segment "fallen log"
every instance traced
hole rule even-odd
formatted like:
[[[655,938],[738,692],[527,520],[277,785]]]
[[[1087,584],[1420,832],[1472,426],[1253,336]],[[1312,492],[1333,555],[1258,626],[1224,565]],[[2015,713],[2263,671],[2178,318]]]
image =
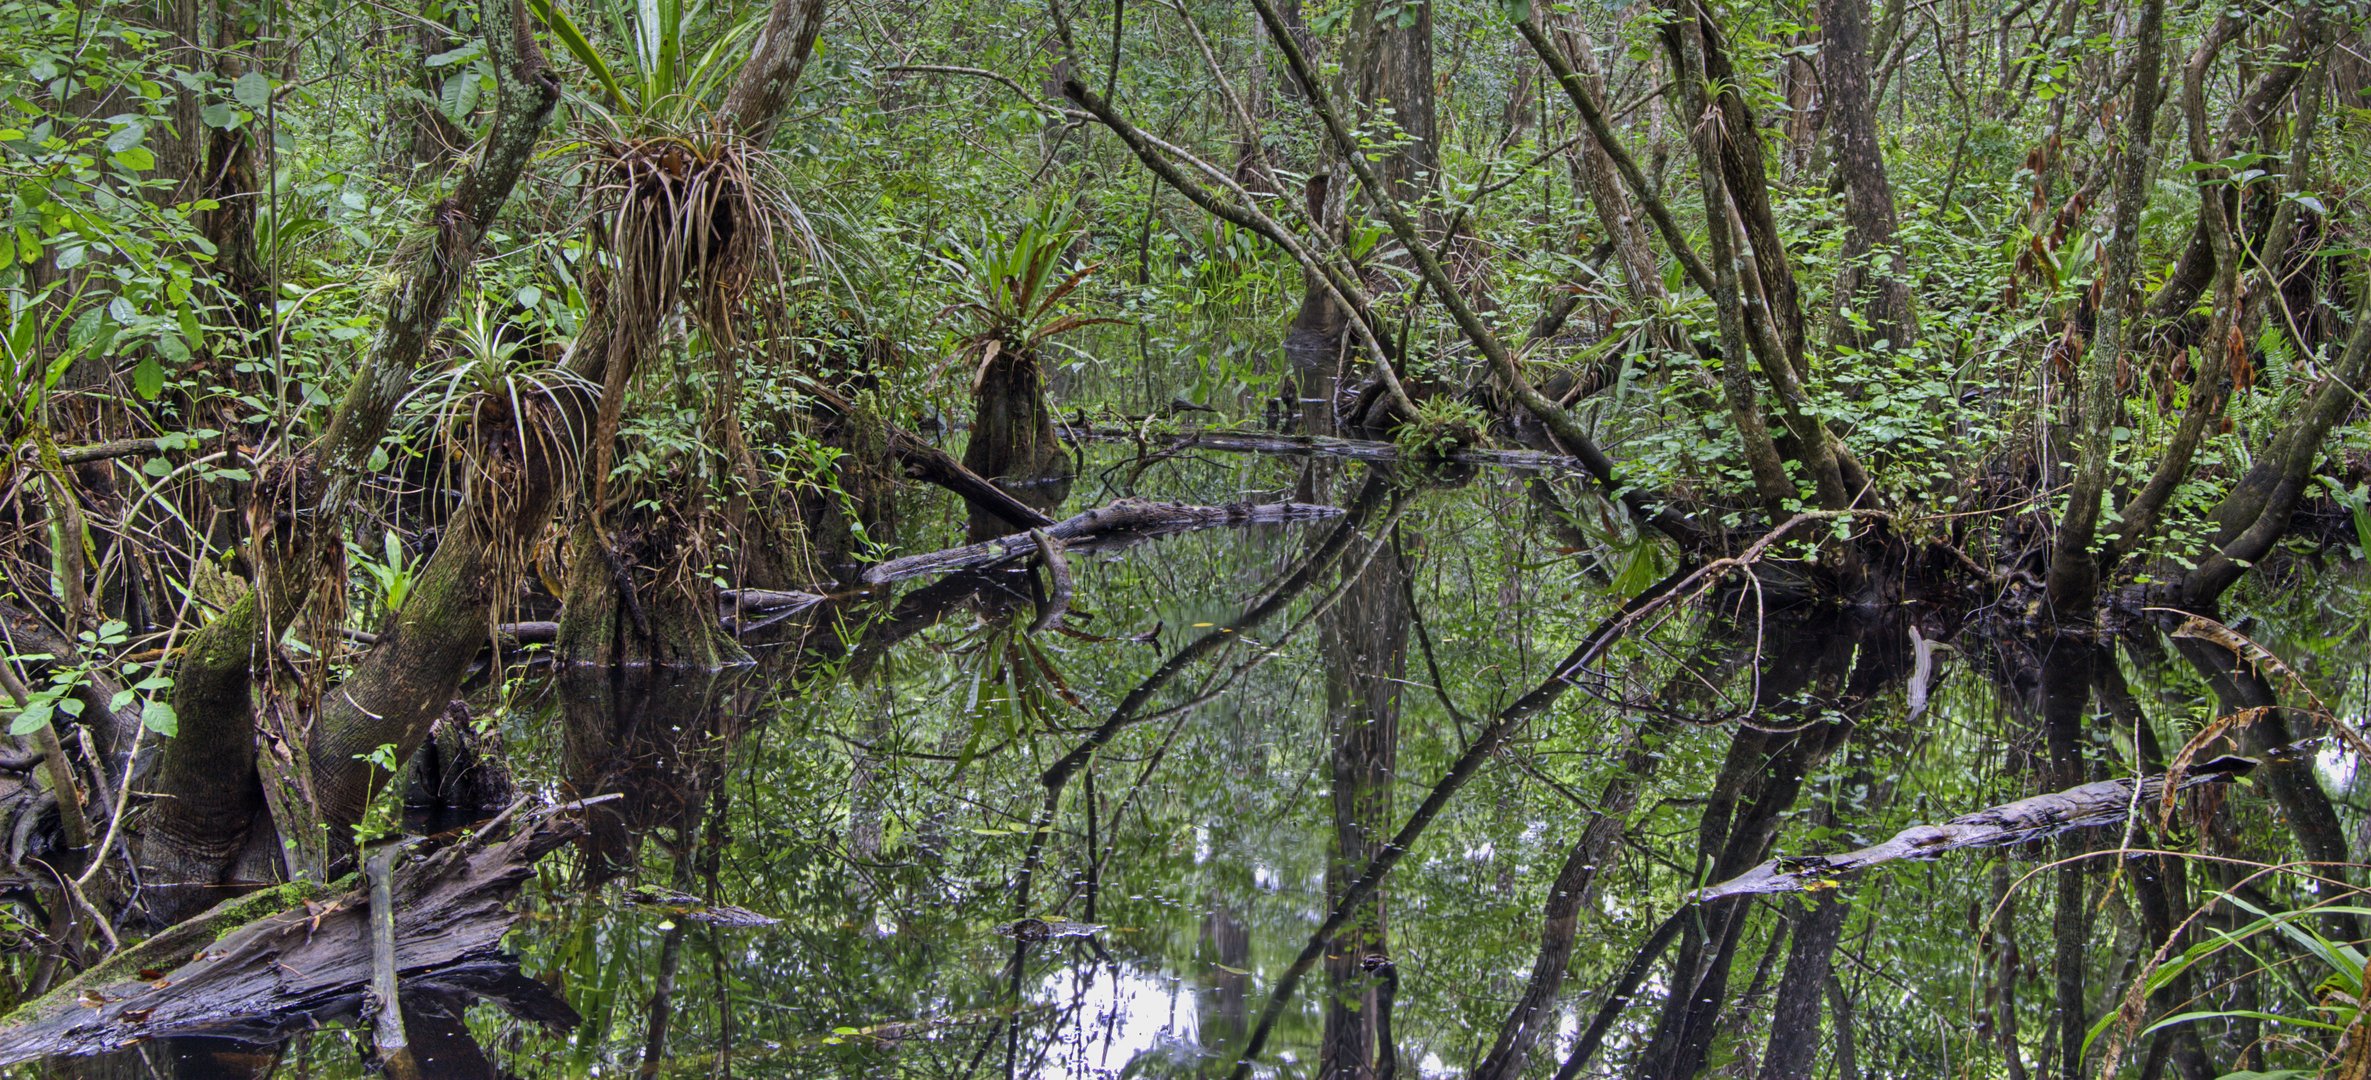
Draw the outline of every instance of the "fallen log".
[[[99,1055],[158,1038],[202,1035],[267,1044],[328,1018],[354,1014],[363,1004],[373,971],[370,891],[360,886],[337,892],[297,883],[234,899],[129,948],[0,1020],[0,1066],[42,1057]],[[518,916],[508,905],[542,856],[583,832],[577,804],[546,811],[525,822],[509,838],[489,844],[464,841],[401,864],[388,885],[394,949],[403,995],[480,995],[529,1020],[572,1025],[574,1014],[498,952],[499,942]]]
[[[1462,447],[1443,452],[1412,455],[1395,443],[1387,441],[1215,429],[1163,432],[1118,425],[1066,426],[1062,432],[1073,441],[1160,443],[1173,452],[1193,450],[1336,458],[1379,463],[1413,459],[1585,474],[1586,464],[1572,456],[1536,450]]]
[[[1127,498],[1055,523],[1041,531],[1051,540],[1066,543],[1117,534],[1147,535],[1180,532],[1212,527],[1299,522],[1340,516],[1342,508],[1289,502],[1264,504],[1237,503],[1215,506],[1169,503]],[[980,543],[889,560],[865,570],[863,581],[878,586],[916,577],[976,568],[1037,549],[1039,541],[1033,531],[1024,531]]]
[[[1819,890],[1836,886],[1840,877],[1883,863],[1908,859],[1929,860],[1959,849],[2004,847],[2044,839],[2072,829],[2121,823],[2133,814],[2154,815],[2165,793],[2166,776],[2154,775],[2136,781],[2125,779],[2095,782],[1987,808],[1940,824],[1913,826],[1876,845],[1836,855],[1781,857],[1761,864],[1729,880],[1698,891],[1691,899],[1705,903],[1733,896]],[[2256,768],[2257,760],[2228,755],[2191,767],[2175,786],[2176,792],[2204,784],[2228,783]]]
[[[744,589],[726,589],[719,592],[719,601],[724,606],[752,612],[771,612],[782,609],[803,610],[825,601],[830,598],[821,592],[791,590]]]

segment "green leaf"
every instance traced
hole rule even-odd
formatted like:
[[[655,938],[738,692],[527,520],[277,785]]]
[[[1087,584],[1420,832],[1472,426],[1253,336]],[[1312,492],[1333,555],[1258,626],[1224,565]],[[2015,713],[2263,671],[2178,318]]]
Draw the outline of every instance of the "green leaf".
[[[145,135],[145,126],[138,123],[129,123],[113,132],[104,142],[109,152],[122,153],[140,145]]]
[[[226,102],[216,102],[207,105],[201,110],[200,121],[208,127],[219,129],[232,129],[242,122],[243,115]]]
[[[154,168],[156,164],[153,152],[143,146],[133,148],[113,154],[112,159],[117,166],[129,172],[145,172]]]
[[[164,381],[164,373],[162,367],[154,356],[143,356],[136,366],[133,374],[134,390],[145,400],[154,401],[160,396]]]
[[[445,67],[472,59],[483,51],[483,41],[474,40],[459,47],[430,56],[423,63],[431,69]]]
[[[251,109],[261,109],[268,103],[270,95],[270,84],[268,78],[258,71],[249,71],[234,82],[232,96],[235,101]]]
[[[565,12],[549,0],[527,0],[528,6],[538,20],[546,25],[570,55],[589,70],[614,108],[627,109],[632,106],[615,76],[598,51],[581,30]]]
[[[157,734],[169,738],[177,735],[178,723],[177,714],[172,706],[166,701],[151,698],[143,705],[141,720],[144,727]]]
[[[37,732],[50,723],[52,707],[48,700],[36,699],[20,711],[12,721],[9,732],[13,736],[23,736]]]
[[[475,72],[463,72],[447,78],[440,87],[439,103],[446,116],[457,124],[465,124],[476,107],[480,96],[480,80]]]

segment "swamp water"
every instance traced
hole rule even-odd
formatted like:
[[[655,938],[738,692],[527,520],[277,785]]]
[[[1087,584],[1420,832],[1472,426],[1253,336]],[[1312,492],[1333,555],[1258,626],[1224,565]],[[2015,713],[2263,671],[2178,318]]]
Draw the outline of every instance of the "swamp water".
[[[1859,614],[1789,611],[1739,581],[1653,613],[1577,667],[1568,654],[1671,568],[1624,536],[1572,478],[1494,469],[1454,476],[1342,461],[1192,452],[1151,460],[1102,447],[1079,478],[1074,509],[1137,493],[1208,503],[1291,498],[1346,507],[1344,515],[1299,525],[1206,530],[1071,556],[1068,613],[1043,626],[1048,582],[1023,568],[916,581],[887,595],[814,607],[750,637],[755,665],[707,676],[516,667],[477,686],[474,704],[518,791],[554,802],[600,795],[587,836],[543,861],[508,943],[526,973],[569,1003],[580,1024],[541,1026],[476,1003],[432,1076],[1162,1077],[1244,1073],[1255,1076],[1879,1076],[2059,1076],[2070,1040],[2059,1002],[2083,1002],[2082,1028],[2117,1008],[2162,915],[2126,877],[2157,875],[2163,859],[2073,858],[2123,841],[2243,859],[2361,858],[2366,818],[2349,757],[2314,746],[2272,759],[2198,808],[2012,848],[1896,863],[1794,893],[1690,907],[1688,893],[1762,863],[1837,852],[2036,793],[2159,769],[2208,720],[2300,689],[2146,625],[2102,642],[1978,636],[1985,595]],[[2358,570],[2269,567],[2228,612],[2339,713],[2360,722],[2371,687],[2366,580]],[[367,1036],[332,1027],[267,1053],[190,1042],[131,1061],[53,1063],[63,1075],[355,1075]],[[2196,1024],[2217,1073],[2285,1053],[2281,1025],[2221,1018]],[[2305,1012],[2285,988],[2231,963],[2190,1007]],[[2270,716],[2238,736],[2258,752],[2314,734],[2305,719]],[[2300,906],[2338,895],[2275,876],[2248,885],[2258,902]],[[2234,878],[2201,864],[2175,897],[2184,911]],[[958,525],[907,522],[906,551],[950,541]]]

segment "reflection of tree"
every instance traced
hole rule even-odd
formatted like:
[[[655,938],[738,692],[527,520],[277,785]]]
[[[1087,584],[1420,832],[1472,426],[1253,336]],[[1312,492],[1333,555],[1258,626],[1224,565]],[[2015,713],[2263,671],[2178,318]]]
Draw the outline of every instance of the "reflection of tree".
[[[1799,798],[1805,778],[1846,742],[1867,707],[1908,672],[1907,638],[1898,620],[1832,622],[1813,618],[1766,636],[1771,645],[1762,667],[1754,716],[1734,730],[1719,773],[1707,787],[1698,829],[1695,877],[1704,881],[1724,881],[1767,859],[1784,815]],[[1728,1003],[1728,981],[1753,908],[1748,904],[1729,902],[1699,906],[1683,924],[1668,976],[1669,988],[1648,1043],[1631,1067],[1635,1076],[1672,1080],[1694,1076],[1702,1070]]]
[[[1346,569],[1340,598],[1321,620],[1319,653],[1324,670],[1330,758],[1333,841],[1325,875],[1328,906],[1338,905],[1360,871],[1378,855],[1391,827],[1399,742],[1400,690],[1405,676],[1409,619],[1407,562],[1390,553]],[[1325,957],[1328,990],[1319,1073],[1328,1079],[1371,1076],[1384,1047],[1379,1045],[1377,986],[1371,959],[1390,955],[1383,896],[1379,894],[1358,907],[1334,937]]]

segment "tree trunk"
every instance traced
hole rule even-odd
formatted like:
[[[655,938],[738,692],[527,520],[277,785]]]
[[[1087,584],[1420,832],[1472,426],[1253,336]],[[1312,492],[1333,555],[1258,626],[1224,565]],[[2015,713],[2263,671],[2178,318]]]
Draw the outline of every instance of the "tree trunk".
[[[1838,174],[1847,196],[1845,206],[1846,233],[1835,290],[1839,307],[1830,337],[1837,342],[1865,350],[1884,340],[1897,349],[1909,346],[1918,334],[1906,260],[1895,239],[1896,209],[1869,95],[1869,45],[1868,0],[1821,0],[1822,42],[1820,57],[1826,124],[1833,146]],[[1856,308],[1861,320],[1855,321],[1844,312]]]
[[[268,654],[308,600],[322,559],[336,556],[344,517],[397,404],[413,389],[415,373],[455,293],[476,259],[483,238],[526,166],[559,94],[515,0],[488,0],[482,22],[500,74],[496,117],[482,155],[451,196],[436,207],[416,257],[392,295],[381,331],[322,440],[284,469],[279,506],[264,505],[263,520],[286,520],[281,535],[254,537],[258,586],[192,635],[174,670],[173,704],[179,717],[179,735],[159,753],[149,789],[158,796],[147,808],[137,846],[142,866],[167,868],[171,881],[216,882],[240,849],[261,802],[255,765],[255,722],[249,698],[255,662]],[[195,895],[151,914],[168,922],[193,911],[209,898]]]
[[[2097,326],[2081,375],[2081,433],[2075,474],[2052,553],[2048,577],[2048,598],[2056,619],[2086,624],[2093,618],[2099,584],[2099,560],[2094,545],[2115,446],[2112,434],[2117,412],[2116,375],[2126,349],[2138,275],[2139,229],[2153,168],[2153,141],[2159,94],[2164,0],[2144,0],[2135,38],[2131,80],[2133,100],[2126,129],[2104,269],[2103,294]]]
[[[1041,512],[1057,508],[1067,496],[1073,472],[1072,461],[1055,431],[1053,409],[1047,398],[1040,361],[1035,354],[1000,353],[986,364],[975,385],[973,425],[962,462],[968,470],[991,480],[1026,505]],[[981,507],[971,508],[968,533],[976,541],[1004,535],[1029,527],[1028,522],[1014,522]]]

